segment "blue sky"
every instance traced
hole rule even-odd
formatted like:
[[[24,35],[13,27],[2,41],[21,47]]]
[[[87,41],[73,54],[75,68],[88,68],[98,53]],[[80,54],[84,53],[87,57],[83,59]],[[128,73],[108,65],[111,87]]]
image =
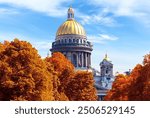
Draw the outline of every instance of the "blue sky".
[[[94,46],[92,54],[92,66],[99,70],[99,64],[104,57],[107,52],[110,59],[114,65],[114,72],[118,71],[123,72],[134,67],[138,63],[142,63],[143,57],[145,54],[149,53],[150,49],[150,0],[85,0],[23,0],[0,0],[0,41],[2,42],[5,40],[13,40],[14,38],[18,38],[22,40],[26,40],[32,43],[38,50],[40,55],[43,57],[47,56],[48,51],[51,47],[51,44],[55,39],[56,32],[59,26],[66,20],[67,14],[67,10],[70,5],[74,8],[75,14],[75,18],[78,22],[82,24],[85,29],[87,34],[88,40],[92,42]]]

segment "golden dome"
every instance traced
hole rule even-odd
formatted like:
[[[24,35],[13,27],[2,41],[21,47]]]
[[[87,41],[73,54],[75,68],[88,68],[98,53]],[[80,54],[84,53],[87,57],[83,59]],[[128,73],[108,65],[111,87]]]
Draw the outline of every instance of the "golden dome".
[[[56,36],[64,35],[73,34],[82,35],[86,36],[85,30],[84,29],[78,22],[74,20],[74,10],[70,7],[68,10],[68,17],[67,21],[64,22],[58,29]]]
[[[86,34],[84,29],[79,23],[74,20],[68,20],[62,24],[59,28],[56,35],[59,36],[59,35],[72,34],[84,35],[85,37]]]

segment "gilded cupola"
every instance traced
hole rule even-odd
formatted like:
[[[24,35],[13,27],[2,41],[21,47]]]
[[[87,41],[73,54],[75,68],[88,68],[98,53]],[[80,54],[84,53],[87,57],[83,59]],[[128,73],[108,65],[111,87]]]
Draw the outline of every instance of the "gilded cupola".
[[[74,12],[73,8],[70,7],[68,10],[68,17],[66,21],[59,27],[57,32],[56,35],[57,36],[66,35],[70,35],[74,34],[86,36],[86,33],[84,29],[74,18]]]

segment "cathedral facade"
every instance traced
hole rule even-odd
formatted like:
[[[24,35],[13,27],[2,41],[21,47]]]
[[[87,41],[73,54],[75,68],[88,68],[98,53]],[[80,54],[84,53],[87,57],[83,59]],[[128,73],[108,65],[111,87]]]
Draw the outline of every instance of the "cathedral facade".
[[[95,81],[95,87],[96,87],[98,92],[97,94],[99,98],[101,101],[106,94],[107,90],[108,90],[111,88],[113,75],[113,66],[106,55],[102,62],[100,64],[100,71],[95,71],[95,70],[91,65],[91,53],[93,49],[92,48],[92,43],[87,40],[86,33],[84,29],[74,18],[74,10],[71,8],[69,8],[68,11],[68,16],[66,21],[59,27],[57,31],[55,40],[52,44],[52,48],[49,50],[53,53],[56,52],[60,52],[62,53],[70,60],[77,70],[85,70],[89,69],[93,72]]]
[[[66,21],[59,27],[57,32],[56,34],[56,38],[54,42],[52,44],[52,48],[49,50],[53,53],[56,52],[60,52],[64,54],[74,65],[76,68],[77,69],[86,69],[90,67],[91,65],[91,58],[92,44],[88,41],[87,40],[86,34],[84,29],[74,18],[74,10],[71,8],[69,8],[68,11],[68,17]]]

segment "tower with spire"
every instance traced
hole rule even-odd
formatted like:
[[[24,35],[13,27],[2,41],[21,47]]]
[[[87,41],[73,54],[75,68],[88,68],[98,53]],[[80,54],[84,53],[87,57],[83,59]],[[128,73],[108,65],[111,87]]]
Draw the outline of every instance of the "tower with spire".
[[[98,92],[98,94],[99,100],[103,100],[104,96],[106,95],[107,91],[111,89],[113,81],[114,81],[113,70],[113,65],[109,58],[107,54],[105,54],[105,56],[101,62],[100,63],[100,75],[98,75],[94,76],[95,80],[95,86]]]
[[[108,56],[106,53],[105,56],[103,60],[100,64],[100,67],[101,77],[105,77],[107,80],[111,80],[109,79],[113,78],[113,65],[108,57]]]

